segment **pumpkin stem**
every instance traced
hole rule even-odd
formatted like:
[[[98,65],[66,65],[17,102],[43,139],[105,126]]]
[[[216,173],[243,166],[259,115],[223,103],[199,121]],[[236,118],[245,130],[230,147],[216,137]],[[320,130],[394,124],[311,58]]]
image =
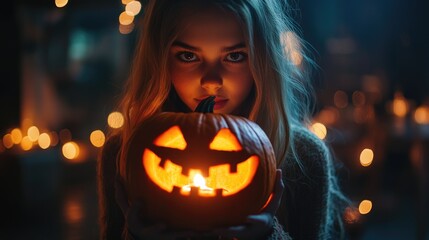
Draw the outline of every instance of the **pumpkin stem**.
[[[214,98],[215,100],[215,96],[209,96],[201,101],[195,109],[194,112],[207,113],[213,113],[213,111],[215,103]]]

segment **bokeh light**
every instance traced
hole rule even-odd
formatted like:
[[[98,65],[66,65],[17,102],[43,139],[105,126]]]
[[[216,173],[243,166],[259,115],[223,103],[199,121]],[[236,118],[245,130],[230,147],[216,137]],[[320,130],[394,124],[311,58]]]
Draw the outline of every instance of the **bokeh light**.
[[[65,143],[62,148],[62,152],[64,157],[71,160],[75,159],[79,156],[79,152],[80,150],[78,144],[72,141]]]
[[[429,106],[419,106],[415,111],[414,115],[414,119],[416,122],[416,123],[424,125],[427,124],[429,124]]]
[[[66,6],[68,2],[68,0],[55,0],[55,3],[56,7],[60,8]]]
[[[104,145],[105,141],[105,134],[100,130],[94,130],[90,135],[90,142],[91,142],[93,146],[98,147],[102,147]]]
[[[366,101],[366,97],[364,93],[360,91],[354,91],[352,95],[352,99],[353,105],[357,107],[361,107],[365,105]]]
[[[334,95],[334,105],[339,108],[346,108],[348,105],[348,98],[347,94],[343,91],[339,90],[340,91],[336,91]]]
[[[119,31],[120,33],[126,35],[124,34],[128,34],[131,33],[134,29],[134,25],[135,27],[134,23],[130,23],[132,24],[126,25],[119,24]]]
[[[122,4],[126,5],[127,4],[133,1],[134,0],[122,0]]]
[[[51,146],[56,146],[59,142],[59,137],[57,133],[53,131],[49,133],[49,134],[51,141]]]
[[[124,122],[124,118],[122,114],[123,113],[117,112],[114,112],[110,113],[107,120],[110,127],[115,129],[120,128],[123,126]]]
[[[27,151],[31,149],[32,149],[33,145],[33,140],[32,142],[28,136],[24,136],[20,144],[22,149],[25,151]]]
[[[352,207],[350,206],[346,208],[344,212],[344,219],[346,223],[351,224],[357,223],[359,220],[361,215],[356,207]]]
[[[3,143],[4,147],[8,149],[12,148],[14,144],[12,138],[12,136],[9,132],[7,135],[6,133],[3,137]]]
[[[370,148],[365,148],[360,154],[360,162],[362,166],[366,167],[371,165],[373,161],[374,155],[373,150],[369,149]]]
[[[51,144],[51,140],[49,134],[45,133],[41,133],[38,139],[38,141],[39,147],[43,149],[47,149]]]
[[[126,11],[125,11],[121,13],[119,17],[119,23],[122,25],[128,25],[132,23],[133,23],[134,19],[134,16],[129,15]]]
[[[393,114],[399,117],[405,117],[408,112],[408,103],[407,101],[402,94],[403,93],[397,92],[395,95],[393,102]]]
[[[310,129],[318,138],[322,139],[322,140],[326,138],[327,133],[327,129],[325,125],[317,122],[318,123],[314,123],[310,128]]]
[[[368,214],[372,209],[372,202],[369,200],[363,200],[359,205],[359,212],[363,215]]]
[[[20,129],[18,128],[16,128],[12,130],[11,133],[12,140],[14,144],[19,144],[21,142],[22,138],[22,133]]]
[[[38,139],[40,133],[38,128],[36,126],[32,126],[28,129],[27,134],[29,138],[32,142],[36,142]]]
[[[83,205],[81,197],[78,194],[77,196],[67,197],[65,203],[64,207],[64,211],[65,221],[69,224],[73,225],[80,223],[81,223],[84,217],[84,212],[85,212],[82,206]]]
[[[141,10],[142,5],[141,4],[139,1],[132,1],[128,3],[127,2],[125,9],[128,15],[133,16],[137,15]]]

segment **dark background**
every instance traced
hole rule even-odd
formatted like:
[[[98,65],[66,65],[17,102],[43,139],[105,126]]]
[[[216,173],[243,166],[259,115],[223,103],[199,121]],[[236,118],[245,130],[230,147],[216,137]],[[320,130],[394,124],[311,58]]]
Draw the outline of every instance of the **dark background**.
[[[343,188],[356,208],[363,199],[371,200],[373,208],[367,215],[361,215],[352,207],[346,218],[350,237],[354,239],[429,239],[428,163],[429,159],[429,123],[417,124],[412,117],[417,107],[429,104],[429,25],[428,2],[420,0],[350,0],[326,0],[314,1],[296,1],[294,17],[301,26],[303,36],[313,48],[314,58],[319,67],[314,77],[318,101],[314,118],[327,126],[328,134],[325,139],[332,147],[336,157],[344,166],[340,175]],[[98,238],[95,162],[99,150],[89,143],[89,133],[97,128],[107,132],[107,115],[115,110],[114,106],[127,75],[135,39],[135,30],[129,34],[119,34],[117,18],[124,8],[120,1],[82,0],[70,1],[65,8],[57,9],[52,1],[39,1],[22,0],[3,3],[1,18],[2,26],[1,43],[0,138],[15,128],[23,127],[23,120],[29,116],[42,131],[60,132],[65,129],[71,131],[72,139],[86,146],[86,156],[83,162],[74,163],[66,160],[61,153],[61,143],[44,151],[36,146],[29,151],[23,151],[16,145],[7,150],[0,140],[0,239],[94,239]],[[410,106],[405,117],[395,116],[390,109],[395,93],[402,93]],[[371,148],[374,153],[374,163],[367,168],[359,165],[359,154],[363,148]],[[357,90],[367,96],[363,109],[353,103],[353,95]],[[333,97],[339,90],[346,95],[345,106],[339,107]],[[335,121],[328,121],[321,115],[327,109],[336,114]]]

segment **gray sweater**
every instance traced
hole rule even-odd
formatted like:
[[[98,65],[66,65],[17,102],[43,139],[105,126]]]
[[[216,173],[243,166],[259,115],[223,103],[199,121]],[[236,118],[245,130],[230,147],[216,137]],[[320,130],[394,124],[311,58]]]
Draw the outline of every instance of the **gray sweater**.
[[[285,187],[281,203],[277,212],[272,233],[267,239],[318,239],[343,239],[338,228],[341,224],[341,205],[336,202],[342,200],[342,195],[337,186],[334,167],[330,153],[324,143],[305,128],[294,128],[293,133],[295,154],[290,153],[281,166]],[[100,215],[100,239],[123,239],[124,217],[115,200],[114,185],[116,170],[116,158],[120,149],[120,137],[114,136],[107,141],[103,149],[101,157],[98,162],[98,183]],[[298,157],[301,166],[295,161]]]

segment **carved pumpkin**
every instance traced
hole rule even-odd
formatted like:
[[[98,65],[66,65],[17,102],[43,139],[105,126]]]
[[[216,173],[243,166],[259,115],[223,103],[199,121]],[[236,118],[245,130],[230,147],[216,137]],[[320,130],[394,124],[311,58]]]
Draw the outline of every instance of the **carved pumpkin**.
[[[216,227],[229,226],[243,223],[248,215],[260,212],[271,196],[275,178],[276,160],[269,140],[263,131],[258,125],[244,118],[228,115],[208,113],[161,113],[143,122],[135,131],[130,139],[126,153],[126,185],[130,198],[141,202],[143,219],[148,220],[151,224],[161,222],[174,229],[208,230]]]

